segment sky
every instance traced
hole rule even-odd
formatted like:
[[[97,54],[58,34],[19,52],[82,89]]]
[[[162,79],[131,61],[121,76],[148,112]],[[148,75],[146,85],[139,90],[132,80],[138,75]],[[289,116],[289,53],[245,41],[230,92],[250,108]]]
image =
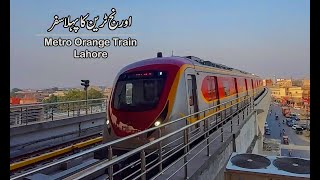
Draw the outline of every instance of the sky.
[[[35,88],[68,87],[80,86],[80,79],[89,79],[91,85],[111,86],[117,73],[126,65],[141,60],[156,57],[156,53],[160,51],[166,56],[171,56],[172,50],[174,55],[181,56],[191,55],[256,74],[263,78],[272,78],[273,76],[285,78],[310,78],[310,2],[306,0],[231,0],[227,1],[221,0],[192,1],[188,0],[134,1],[120,1],[116,0],[104,1],[41,1],[32,0],[26,1],[10,0],[10,88]],[[74,32],[70,32],[59,23],[51,32],[47,32],[57,14],[61,18],[70,15],[72,20],[90,12],[88,19],[92,20],[95,16],[99,15],[98,25],[102,22],[102,18],[105,13],[110,14],[111,8],[115,8],[117,12],[115,16],[115,20],[122,20],[132,16],[132,23],[131,27],[113,30],[106,27],[100,29],[99,32],[93,33],[81,28],[77,34],[100,34],[95,36],[78,35],[84,39],[109,39],[115,36],[138,39],[138,47],[105,47],[104,49],[80,47],[44,47],[44,37],[60,38],[57,34],[62,34],[61,38],[73,40],[76,36]],[[108,51],[108,59],[74,59],[73,54],[74,48],[78,51],[87,49],[93,51]]]

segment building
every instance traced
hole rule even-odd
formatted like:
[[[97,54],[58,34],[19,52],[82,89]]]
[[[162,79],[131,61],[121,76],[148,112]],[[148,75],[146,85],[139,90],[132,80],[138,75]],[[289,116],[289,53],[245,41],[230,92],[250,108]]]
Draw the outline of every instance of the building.
[[[33,97],[25,97],[20,99],[20,104],[31,104],[38,103],[37,99]]]
[[[34,93],[34,97],[35,99],[36,97],[37,101],[41,102],[44,98],[49,97],[50,93],[49,93],[46,91],[41,90],[37,90],[35,94]]]
[[[271,95],[274,99],[279,100],[286,96],[286,88],[280,87],[270,87],[271,93]]]
[[[267,79],[263,80],[263,86],[268,87],[272,87],[273,85],[273,83],[271,79]]]
[[[10,105],[16,105],[20,104],[20,98],[14,97],[10,97]]]
[[[295,86],[302,87],[302,80],[293,80],[292,82],[292,86]]]
[[[292,103],[294,107],[302,107],[303,105],[303,101],[302,97],[303,93],[303,89],[300,87],[291,87],[287,89],[287,95],[289,98],[289,102],[291,105]]]
[[[303,91],[302,87],[284,87],[276,86],[274,87],[270,87],[271,93],[272,98],[276,101],[284,103],[290,105],[294,107],[302,107],[303,105]]]
[[[103,91],[104,97],[109,98],[111,96],[112,88],[108,87],[110,88],[105,88],[104,93]]]
[[[289,79],[285,79],[278,81],[277,79],[276,85],[280,87],[291,87],[292,85],[292,81]]]
[[[60,90],[57,91],[55,91],[55,92],[51,94],[58,97],[62,97],[65,96],[65,92]]]
[[[300,87],[291,87],[287,88],[287,95],[292,98],[295,98],[302,99],[303,89]]]
[[[16,94],[15,97],[20,98],[22,102],[19,103],[23,104],[29,104],[29,102],[31,103],[40,102],[45,98],[49,96],[50,94],[48,92],[40,90],[22,90],[24,91],[19,91],[14,94]]]
[[[34,96],[38,93],[36,91],[30,90],[22,90],[24,91],[19,91],[15,92],[16,96],[16,97],[21,98],[27,98],[36,97]]]
[[[303,104],[305,109],[309,109],[310,105],[310,83],[308,87],[308,85],[303,86],[302,88],[303,92],[302,94]]]
[[[302,80],[302,87],[305,88],[309,88],[310,90],[310,80],[308,79],[304,79],[306,80]]]

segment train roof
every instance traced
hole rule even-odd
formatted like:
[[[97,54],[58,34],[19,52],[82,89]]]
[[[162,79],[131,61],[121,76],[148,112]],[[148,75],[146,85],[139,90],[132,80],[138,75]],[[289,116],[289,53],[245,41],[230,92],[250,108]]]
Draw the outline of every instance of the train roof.
[[[143,60],[132,63],[122,69],[120,73],[122,73],[126,71],[134,68],[148,65],[159,64],[166,64],[175,65],[179,67],[183,65],[188,64],[195,66],[199,66],[206,67],[214,69],[223,70],[221,71],[228,73],[226,74],[234,73],[239,75],[248,76],[252,77],[259,78],[259,77],[253,74],[240,70],[221,64],[208,61],[202,59],[194,56],[173,56],[169,57],[157,57]]]
[[[191,62],[191,61],[185,58],[177,56],[174,56],[170,57],[159,57],[142,60],[138,61],[128,65],[129,66],[124,67],[121,71],[121,73],[134,68],[144,66],[158,64],[167,64],[174,65],[178,67],[180,67],[185,64],[195,65]]]
[[[183,57],[189,59],[194,62],[192,63],[195,65],[206,67],[215,68],[226,71],[226,72],[229,71],[231,73],[235,73],[240,74],[246,76],[253,76],[257,78],[261,78],[260,77],[248,72],[244,71],[221,64],[212,62],[210,61],[204,60],[200,58],[193,56],[185,56]]]

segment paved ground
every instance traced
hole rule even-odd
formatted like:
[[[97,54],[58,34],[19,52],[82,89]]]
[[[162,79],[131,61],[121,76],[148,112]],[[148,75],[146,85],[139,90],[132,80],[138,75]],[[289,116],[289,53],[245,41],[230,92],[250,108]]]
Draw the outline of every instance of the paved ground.
[[[292,149],[292,155],[296,157],[309,158],[310,158],[310,142],[307,138],[303,137],[305,135],[300,135],[296,134],[294,130],[290,127],[285,124],[281,122],[286,119],[282,114],[281,112],[281,108],[280,106],[275,104],[271,104],[267,118],[267,121],[268,125],[271,130],[271,134],[269,135],[265,135],[265,138],[280,139],[281,141],[282,137],[280,134],[281,130],[284,129],[286,134],[289,138],[289,145],[286,145],[282,144],[281,147],[281,155],[284,156],[288,156],[288,149]],[[275,120],[275,117],[276,113],[279,117],[279,120]],[[280,121],[280,125],[279,127],[279,123]]]

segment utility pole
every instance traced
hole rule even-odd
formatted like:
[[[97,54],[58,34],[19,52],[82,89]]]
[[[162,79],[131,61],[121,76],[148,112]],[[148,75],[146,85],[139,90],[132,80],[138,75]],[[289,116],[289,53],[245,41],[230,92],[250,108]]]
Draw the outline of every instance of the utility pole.
[[[80,84],[85,87],[84,88],[86,95],[86,116],[88,113],[88,94],[87,90],[90,85],[89,84],[90,81],[88,80],[81,80],[82,83]]]

